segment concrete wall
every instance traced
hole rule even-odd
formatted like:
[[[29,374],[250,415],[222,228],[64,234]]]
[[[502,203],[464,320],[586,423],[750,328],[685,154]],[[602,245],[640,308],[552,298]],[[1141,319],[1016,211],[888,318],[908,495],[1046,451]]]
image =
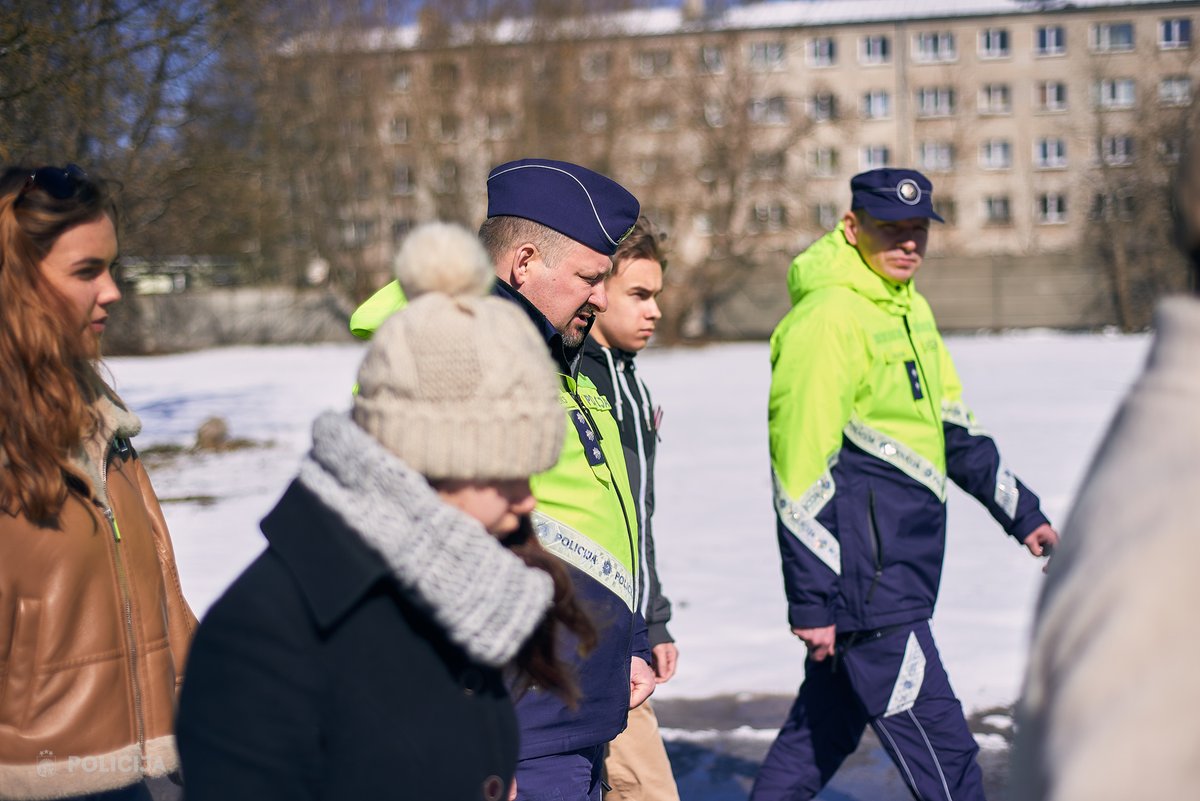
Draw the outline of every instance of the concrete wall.
[[[300,290],[280,287],[216,289],[164,295],[128,295],[114,310],[110,327],[105,336],[105,352],[111,355],[122,353],[151,353],[183,351],[233,344],[273,344],[352,340],[347,323],[353,305],[324,290]]]
[[[1075,329],[1099,327],[1114,323],[1116,318],[1105,275],[1070,253],[966,258],[928,257],[916,282],[919,289],[928,298],[943,331],[1016,328],[1038,326]],[[779,265],[760,269],[733,297],[713,311],[714,335],[724,338],[766,338],[790,307],[786,289],[787,259],[781,259]]]

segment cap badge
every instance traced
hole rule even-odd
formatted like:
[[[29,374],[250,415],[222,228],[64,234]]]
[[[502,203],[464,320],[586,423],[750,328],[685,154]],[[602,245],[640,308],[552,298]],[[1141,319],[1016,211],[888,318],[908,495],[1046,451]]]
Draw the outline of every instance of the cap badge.
[[[896,192],[899,199],[904,203],[908,205],[916,205],[921,201],[922,191],[914,179],[904,179],[896,186]]]

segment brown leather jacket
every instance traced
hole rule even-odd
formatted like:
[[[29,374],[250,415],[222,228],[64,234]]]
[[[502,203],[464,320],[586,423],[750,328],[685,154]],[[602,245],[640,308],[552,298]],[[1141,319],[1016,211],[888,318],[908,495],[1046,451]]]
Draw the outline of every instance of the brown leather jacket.
[[[174,707],[186,652],[196,621],[183,596],[169,535],[154,489],[127,438],[141,430],[138,418],[114,402],[104,398],[97,404],[103,421],[99,431],[76,455],[76,464],[91,478],[90,498],[73,491],[62,510],[58,528],[40,528],[23,517],[0,512],[0,799],[53,799],[114,789],[178,769],[173,732]]]

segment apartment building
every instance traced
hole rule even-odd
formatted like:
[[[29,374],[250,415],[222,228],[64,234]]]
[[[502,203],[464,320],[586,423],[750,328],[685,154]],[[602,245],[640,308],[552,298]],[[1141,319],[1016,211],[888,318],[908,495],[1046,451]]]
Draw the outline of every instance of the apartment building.
[[[309,80],[324,72],[337,109],[339,151],[330,155],[356,189],[325,215],[341,257],[356,252],[371,283],[383,281],[393,247],[413,223],[440,215],[476,225],[484,213],[483,181],[489,168],[503,160],[534,154],[572,159],[607,172],[631,188],[667,232],[675,254],[670,289],[694,333],[749,336],[766,334],[788,306],[782,282],[790,257],[837,222],[847,203],[850,175],[878,166],[913,166],[930,175],[945,226],[938,226],[920,284],[946,326],[971,329],[1029,325],[1092,326],[1116,322],[1122,313],[1114,292],[1114,270],[1130,270],[1131,241],[1164,240],[1143,221],[1156,219],[1200,80],[1192,27],[1200,2],[958,0],[762,2],[731,6],[685,0],[683,7],[552,20],[510,20],[472,27],[442,25],[431,15],[409,28],[374,31],[331,46],[321,38],[299,43],[282,57],[280,74]],[[310,183],[330,178],[301,174],[292,178]],[[1105,248],[1120,250],[1115,267]]]

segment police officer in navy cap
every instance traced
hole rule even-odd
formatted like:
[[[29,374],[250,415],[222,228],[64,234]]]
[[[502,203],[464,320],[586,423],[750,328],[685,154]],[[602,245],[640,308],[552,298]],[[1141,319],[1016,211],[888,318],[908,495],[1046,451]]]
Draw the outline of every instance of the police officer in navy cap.
[[[540,331],[559,369],[567,439],[556,467],[531,479],[537,505],[532,524],[540,543],[567,566],[576,593],[597,625],[600,642],[584,657],[571,641],[562,644],[561,652],[576,659],[582,700],[572,709],[557,696],[535,688],[516,701],[521,736],[517,780],[518,800],[600,801],[604,746],[625,728],[628,710],[647,700],[655,685],[646,626],[637,603],[642,590],[638,524],[618,428],[606,399],[578,368],[583,343],[597,316],[607,308],[605,280],[612,268],[611,258],[638,218],[639,201],[613,180],[575,164],[544,159],[524,159],[497,166],[487,177],[488,215],[478,234],[492,259],[498,280],[494,292],[520,306]]]
[[[946,487],[949,479],[980,501],[1006,533],[1035,556],[1046,556],[1059,540],[1034,494],[1018,477],[966,405],[961,384],[929,306],[912,282],[925,255],[934,210],[932,185],[924,175],[909,169],[878,169],[851,178],[852,205],[836,228],[796,257],[787,275],[792,307],[771,338],[772,377],[769,404],[769,436],[777,536],[781,553],[790,630],[806,647],[805,678],[791,712],[759,771],[751,801],[801,801],[817,796],[871,725],[915,799],[981,801],[984,797],[976,744],[946,675],[929,626],[940,582],[946,534]]]

